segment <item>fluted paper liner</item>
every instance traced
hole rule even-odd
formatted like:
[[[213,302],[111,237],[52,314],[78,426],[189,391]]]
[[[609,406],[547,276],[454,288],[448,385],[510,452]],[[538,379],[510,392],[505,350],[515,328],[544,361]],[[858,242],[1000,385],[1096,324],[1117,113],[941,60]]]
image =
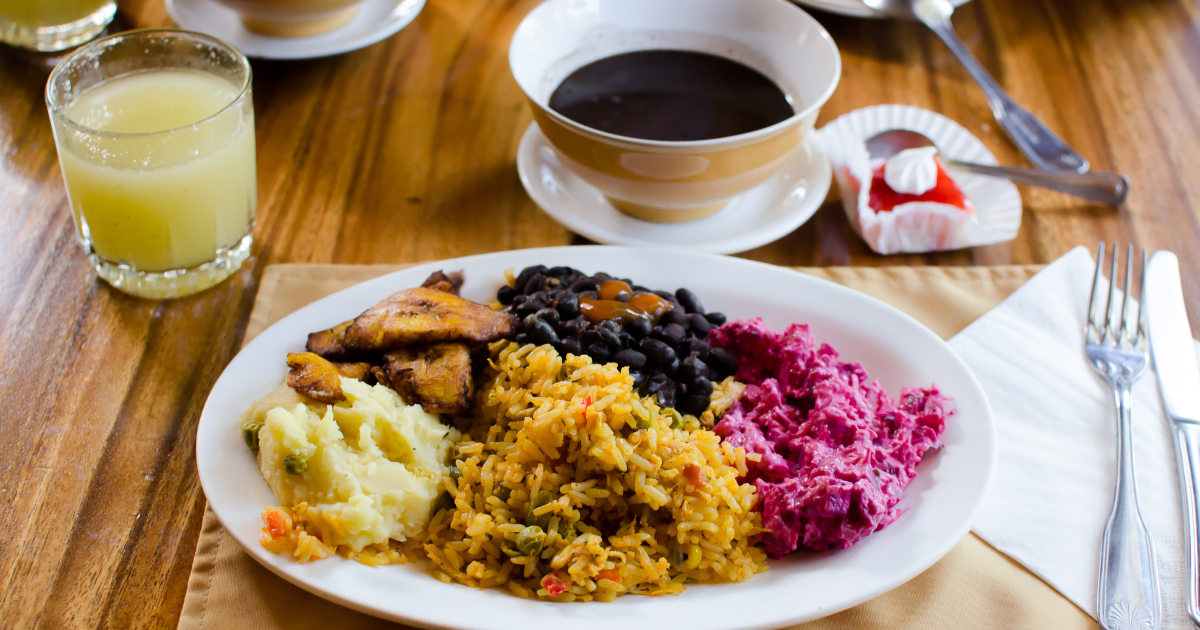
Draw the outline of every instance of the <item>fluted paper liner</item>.
[[[973,134],[950,119],[928,110],[902,105],[880,105],[857,110],[841,116],[815,133],[815,144],[829,159],[842,192],[844,208],[851,223],[873,251],[883,254],[931,252],[998,243],[1014,239],[1020,227],[1022,207],[1018,190],[1008,180],[955,171],[950,173],[974,207],[972,214],[946,204],[927,202],[911,202],[899,205],[893,211],[877,213],[867,205],[872,171],[864,140],[879,132],[892,129],[906,129],[919,132],[931,139],[944,156],[994,166],[996,159]]]

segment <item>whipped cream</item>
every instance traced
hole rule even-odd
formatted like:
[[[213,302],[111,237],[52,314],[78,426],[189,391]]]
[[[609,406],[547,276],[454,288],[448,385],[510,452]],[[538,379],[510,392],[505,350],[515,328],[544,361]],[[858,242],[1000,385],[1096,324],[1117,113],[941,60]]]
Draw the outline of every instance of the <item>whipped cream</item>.
[[[915,195],[920,195],[934,188],[937,182],[938,168],[934,157],[938,152],[937,147],[921,147],[901,151],[886,160],[884,171],[885,183],[896,192]]]

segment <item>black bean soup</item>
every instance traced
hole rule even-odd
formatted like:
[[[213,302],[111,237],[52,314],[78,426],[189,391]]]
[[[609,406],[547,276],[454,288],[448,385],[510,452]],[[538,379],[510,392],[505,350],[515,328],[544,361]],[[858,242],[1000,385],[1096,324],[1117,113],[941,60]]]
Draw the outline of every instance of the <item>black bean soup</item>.
[[[568,118],[593,129],[628,137],[664,141],[695,141],[733,136],[758,130],[790,118],[795,112],[787,96],[772,80],[745,65],[716,55],[680,50],[644,50],[607,57],[583,66],[569,75],[554,91],[549,102],[550,108]]]
[[[514,340],[520,343],[550,344],[561,354],[588,355],[596,363],[614,362],[629,369],[638,392],[644,396],[655,395],[660,404],[698,417],[708,406],[714,383],[736,373],[737,361],[728,351],[708,347],[707,333],[727,320],[719,312],[706,312],[698,297],[685,287],[674,292],[654,291],[602,272],[590,276],[569,267],[536,265],[523,269],[513,285],[500,287],[496,299],[521,320],[524,327]]]

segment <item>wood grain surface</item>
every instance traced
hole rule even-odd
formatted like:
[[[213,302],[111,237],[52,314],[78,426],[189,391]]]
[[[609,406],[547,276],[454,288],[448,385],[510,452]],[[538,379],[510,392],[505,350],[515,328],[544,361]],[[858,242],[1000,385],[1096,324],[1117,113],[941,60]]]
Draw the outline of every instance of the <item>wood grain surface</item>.
[[[205,293],[178,301],[150,302],[126,296],[95,280],[76,241],[43,98],[49,59],[0,47],[0,383],[0,627],[175,627],[181,606],[203,507],[192,456],[196,423],[207,392],[240,343],[263,267],[279,262],[396,263],[511,249],[586,242],[545,216],[521,189],[514,163],[517,142],[532,117],[508,71],[506,49],[513,29],[538,0],[431,0],[413,24],[382,43],[337,57],[297,62],[254,61],[260,203],[253,258],[231,280]],[[955,26],[975,54],[1016,99],[1047,122],[1099,169],[1121,171],[1133,181],[1129,202],[1117,209],[1092,205],[1060,194],[1022,187],[1025,210],[1020,235],[1011,243],[941,254],[883,257],[868,252],[831,200],[804,226],[777,242],[743,254],[747,258],[787,265],[954,265],[1049,262],[1077,244],[1092,247],[1101,239],[1174,250],[1181,258],[1194,331],[1200,332],[1200,4],[1191,0],[975,0],[956,11]],[[876,22],[816,13],[842,49],[843,79],[818,124],[856,108],[879,103],[906,103],[942,112],[976,133],[1003,163],[1025,163],[994,122],[982,94],[942,44],[916,24]],[[169,24],[162,0],[129,0],[118,17],[125,27]]]

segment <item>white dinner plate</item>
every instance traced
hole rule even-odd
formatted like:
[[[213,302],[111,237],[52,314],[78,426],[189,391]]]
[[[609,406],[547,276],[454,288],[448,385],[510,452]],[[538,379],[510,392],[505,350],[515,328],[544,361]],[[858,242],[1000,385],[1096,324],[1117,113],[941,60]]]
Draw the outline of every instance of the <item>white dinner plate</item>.
[[[725,254],[743,252],[779,239],[795,230],[813,216],[825,199],[829,189],[832,173],[829,160],[807,140],[778,171],[765,182],[734,198],[716,214],[697,220],[675,223],[649,222],[620,212],[595,188],[576,175],[559,159],[555,150],[536,123],[531,123],[521,140],[517,155],[518,175],[526,191],[545,212],[571,230],[597,242],[608,244],[668,248],[708,253]]]
[[[890,591],[935,563],[967,534],[984,497],[996,461],[996,440],[990,407],[978,382],[957,355],[933,332],[900,311],[845,287],[782,268],[735,258],[660,250],[596,246],[551,248],[495,253],[426,264],[370,280],[318,301],[282,319],[253,340],[229,364],[210,393],[199,423],[196,450],[200,481],[210,506],[227,530],[259,562],[288,581],[322,597],[369,614],[418,626],[470,630],[610,630],[628,628],[708,630],[773,629],[831,614]],[[397,565],[375,568],[336,556],[307,564],[269,552],[259,545],[262,507],[277,503],[240,436],[239,417],[250,404],[279,385],[286,375],[285,353],[303,351],[307,334],[350,319],[395,291],[419,285],[434,269],[465,270],[464,298],[490,302],[508,267],[522,268],[531,264],[568,265],[589,273],[602,271],[659,289],[691,288],[709,309],[724,311],[730,318],[761,317],[777,331],[794,322],[809,322],[818,341],[833,344],[846,360],[858,361],[896,397],[902,386],[937,386],[955,399],[957,412],[948,421],[942,450],[928,452],[899,507],[906,511],[897,521],[846,550],[817,553],[799,552],[769,563],[770,570],[740,584],[692,585],[680,596],[624,596],[611,603],[559,603],[524,600],[498,589],[480,590],[438,581],[416,565]]]
[[[394,34],[412,22],[424,6],[426,0],[365,0],[349,23],[329,32],[309,37],[288,38],[267,36],[247,30],[235,11],[213,0],[165,0],[169,15],[180,28],[204,33],[224,40],[235,46],[247,57],[279,60],[316,58],[340,54],[365,47],[378,42]]]
[[[882,17],[871,9],[860,0],[790,0],[794,3],[815,9],[856,17],[879,18]],[[955,8],[964,4],[969,0],[949,0]]]

